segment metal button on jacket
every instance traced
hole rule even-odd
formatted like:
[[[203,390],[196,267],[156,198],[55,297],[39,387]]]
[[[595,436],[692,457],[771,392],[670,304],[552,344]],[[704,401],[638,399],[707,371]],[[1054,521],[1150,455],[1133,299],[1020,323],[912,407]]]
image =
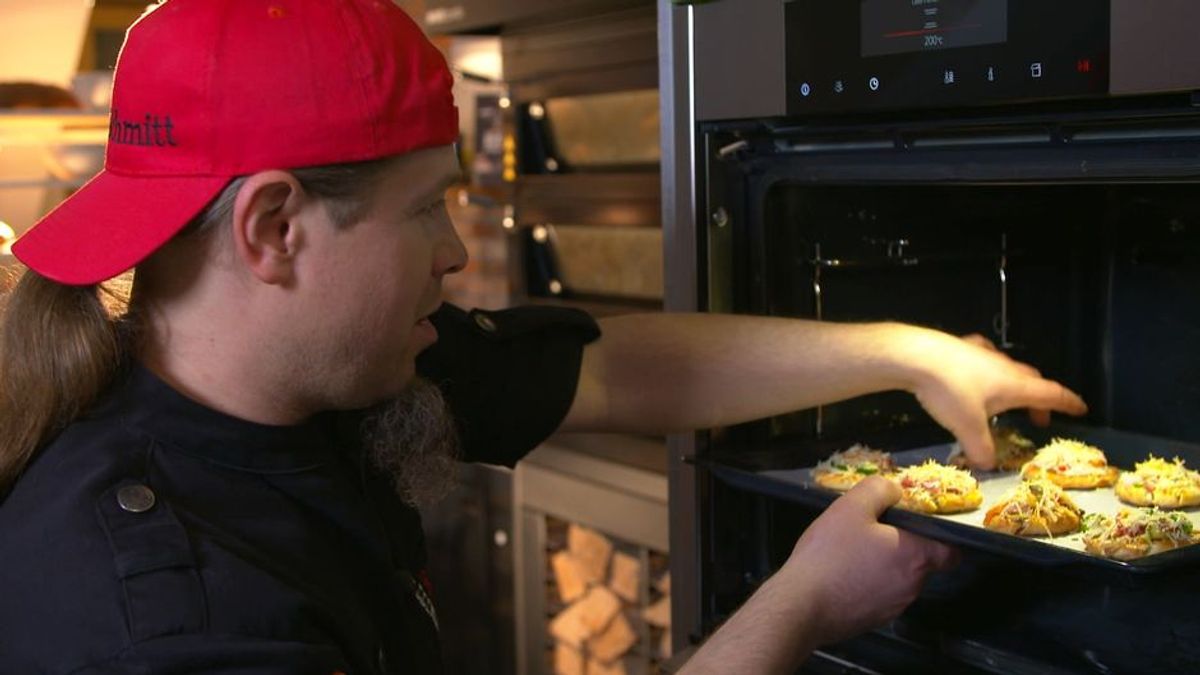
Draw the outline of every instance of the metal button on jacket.
[[[119,489],[117,495],[117,500],[120,507],[127,512],[138,513],[146,512],[154,506],[156,499],[152,490],[145,485],[135,484],[123,486]]]
[[[492,333],[496,331],[497,327],[493,319],[488,315],[480,313],[474,313],[474,319],[477,325],[483,330],[487,332]]]

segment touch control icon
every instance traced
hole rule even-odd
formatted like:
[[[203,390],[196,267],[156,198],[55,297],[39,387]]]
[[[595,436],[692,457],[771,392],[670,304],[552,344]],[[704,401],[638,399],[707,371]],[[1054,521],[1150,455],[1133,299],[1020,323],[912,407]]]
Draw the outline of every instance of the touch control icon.
[[[1043,74],[1043,67],[1041,62],[1035,62],[1030,65],[1030,73],[1031,77],[1036,78],[1041,78]]]
[[[868,80],[868,85],[871,91],[877,91],[880,86],[880,81],[878,77],[873,76]]]
[[[811,87],[809,83],[805,82],[800,85],[800,92],[803,97],[808,97],[811,93]]]

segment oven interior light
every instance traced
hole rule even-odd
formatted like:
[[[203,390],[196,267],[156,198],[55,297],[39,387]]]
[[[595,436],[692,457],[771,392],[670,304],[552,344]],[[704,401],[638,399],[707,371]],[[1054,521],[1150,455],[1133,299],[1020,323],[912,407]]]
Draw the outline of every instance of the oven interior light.
[[[529,105],[529,114],[532,119],[539,120],[543,119],[545,115],[545,107],[539,102],[534,102]]]
[[[498,100],[498,104],[501,109],[508,109],[511,105],[511,99],[507,96],[501,96]]]
[[[539,225],[533,228],[532,233],[533,239],[538,243],[546,243],[549,237],[549,231],[544,225]]]
[[[563,289],[562,283],[556,279],[551,279],[548,285],[549,291],[554,295],[559,295],[562,293]]]

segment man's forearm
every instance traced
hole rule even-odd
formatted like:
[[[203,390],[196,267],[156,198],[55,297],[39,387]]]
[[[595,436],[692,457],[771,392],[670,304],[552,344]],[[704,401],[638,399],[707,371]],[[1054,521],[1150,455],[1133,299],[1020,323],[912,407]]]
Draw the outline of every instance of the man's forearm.
[[[581,402],[577,409],[599,419],[576,418],[579,427],[658,432],[719,426],[783,413],[882,390],[907,388],[918,375],[915,355],[940,337],[936,332],[891,323],[839,324],[762,317],[670,314],[617,317],[600,321],[604,337],[586,350],[582,377],[596,380],[581,386],[580,393],[598,400]]]
[[[792,672],[816,647],[814,639],[819,632],[813,622],[819,620],[806,602],[808,594],[783,576],[773,576],[722,626],[714,633],[680,671],[681,675],[700,675],[734,673],[774,674]]]

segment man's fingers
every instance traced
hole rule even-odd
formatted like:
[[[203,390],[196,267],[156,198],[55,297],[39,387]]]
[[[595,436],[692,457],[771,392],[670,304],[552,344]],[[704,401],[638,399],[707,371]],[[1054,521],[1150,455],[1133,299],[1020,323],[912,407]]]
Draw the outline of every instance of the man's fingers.
[[[1050,411],[1041,409],[1029,409],[1029,418],[1034,425],[1040,427],[1045,427],[1049,425],[1051,417]]]
[[[1036,379],[1029,379],[1025,384],[1019,395],[1019,400],[1010,401],[1007,408],[1024,407],[1036,410],[1059,412],[1077,416],[1085,414],[1088,409],[1087,404],[1078,395],[1061,384],[1052,380]]]
[[[1042,376],[1040,371],[1031,365],[1021,362],[1013,361],[1012,364],[1025,375],[1035,378],[1041,378]]]
[[[963,336],[961,339],[971,344],[993,351],[999,351],[991,340],[980,334],[976,333]]]
[[[957,548],[904,531],[900,529],[898,544],[901,551],[908,551],[904,555],[918,558],[922,567],[930,571],[942,571],[951,569],[958,564],[961,555]]]
[[[981,416],[972,416],[949,430],[955,435],[963,450],[972,465],[987,470],[994,468],[995,461],[994,454],[994,443],[986,419]]]
[[[838,500],[861,510],[875,520],[879,518],[885,510],[898,502],[902,494],[898,485],[894,482],[878,476],[871,476],[860,482]]]
[[[956,548],[939,542],[929,541],[930,547],[929,557],[932,571],[946,571],[952,569],[958,565],[961,559],[961,552]]]

